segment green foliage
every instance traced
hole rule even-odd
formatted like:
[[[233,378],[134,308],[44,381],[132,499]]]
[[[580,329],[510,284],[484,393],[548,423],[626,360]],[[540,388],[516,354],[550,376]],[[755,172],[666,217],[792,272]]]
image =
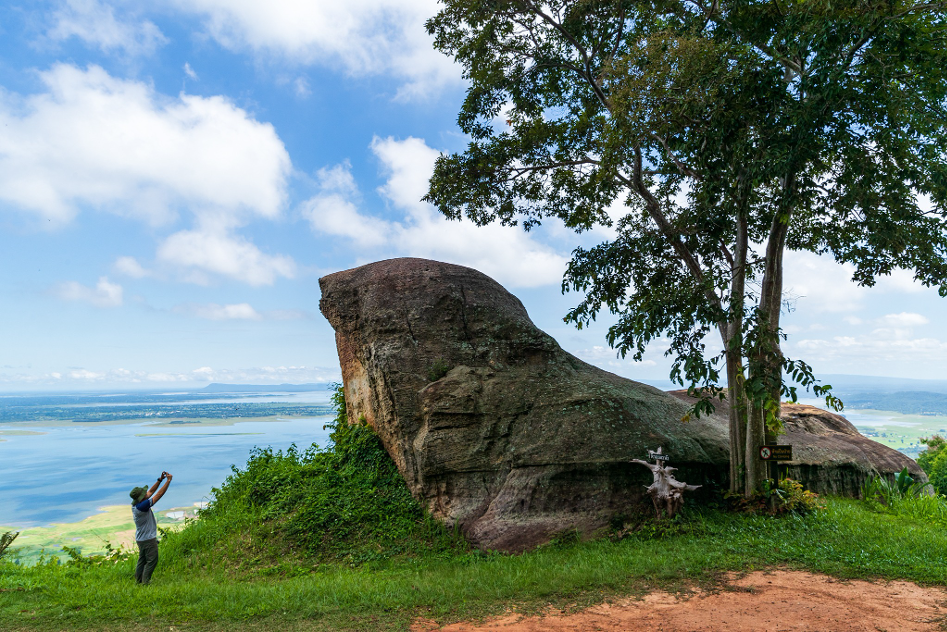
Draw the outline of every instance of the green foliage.
[[[928,447],[918,456],[917,462],[928,476],[930,482],[937,494],[947,495],[947,440],[938,435],[920,441]]]
[[[760,491],[754,495],[748,496],[738,493],[726,492],[725,496],[732,508],[741,512],[775,515],[790,514],[805,515],[811,512],[825,510],[825,503],[817,494],[805,489],[801,483],[793,479],[783,478],[777,482],[772,479],[764,480]]]
[[[444,377],[451,369],[450,365],[443,359],[437,359],[432,365],[428,372],[428,379],[431,383]]]
[[[925,495],[927,489],[932,484],[916,482],[905,466],[899,473],[890,479],[883,476],[871,476],[862,487],[861,492],[862,499],[870,503],[879,504],[891,508],[897,501],[917,499]]]
[[[8,548],[16,538],[19,534],[19,532],[4,532],[0,537],[0,558],[2,558]]]
[[[211,542],[241,536],[263,548],[278,548],[317,560],[343,560],[349,563],[386,560],[396,556],[451,552],[464,549],[464,542],[427,515],[411,495],[402,477],[371,427],[364,423],[347,423],[343,390],[339,385],[331,398],[338,414],[330,425],[332,445],[324,450],[315,444],[303,452],[292,446],[284,452],[265,448],[255,448],[244,469],[235,469],[219,489],[213,489],[214,499],[200,515],[200,521],[188,524],[180,534],[168,534],[164,540],[188,550],[198,550]]]
[[[906,467],[900,473],[891,479],[879,476],[871,477],[862,488],[862,501],[874,511],[890,514],[904,519],[947,528],[947,497],[938,493],[930,493],[931,483],[916,482],[909,474]]]

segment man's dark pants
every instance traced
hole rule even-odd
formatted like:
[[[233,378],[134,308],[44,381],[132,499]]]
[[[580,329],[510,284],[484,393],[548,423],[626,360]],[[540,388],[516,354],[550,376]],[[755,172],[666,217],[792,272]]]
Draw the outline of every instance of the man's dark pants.
[[[139,556],[135,573],[137,583],[145,584],[149,583],[153,572],[158,562],[158,542],[155,538],[143,541],[137,541],[139,552]]]

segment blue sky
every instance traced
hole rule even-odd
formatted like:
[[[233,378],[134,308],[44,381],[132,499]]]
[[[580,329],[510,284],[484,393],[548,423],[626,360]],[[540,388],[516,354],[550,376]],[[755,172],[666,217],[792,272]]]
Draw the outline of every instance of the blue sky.
[[[0,390],[193,387],[213,381],[256,383],[307,382],[338,379],[333,333],[318,311],[320,275],[395,256],[420,256],[472,266],[496,278],[523,300],[535,322],[577,356],[633,379],[665,380],[668,364],[658,343],[641,363],[617,359],[604,342],[607,321],[580,333],[560,321],[577,297],[559,294],[560,279],[571,249],[608,238],[606,230],[578,236],[553,223],[532,232],[446,221],[420,200],[438,151],[459,151],[465,142],[454,121],[465,88],[456,65],[433,50],[422,23],[437,11],[431,0],[268,1],[234,0],[70,0],[53,2],[5,2],[0,10],[0,327]],[[786,289],[795,307],[785,318],[787,354],[808,360],[818,372],[947,379],[947,303],[903,271],[866,290],[849,282],[850,270],[810,254],[787,256]]]

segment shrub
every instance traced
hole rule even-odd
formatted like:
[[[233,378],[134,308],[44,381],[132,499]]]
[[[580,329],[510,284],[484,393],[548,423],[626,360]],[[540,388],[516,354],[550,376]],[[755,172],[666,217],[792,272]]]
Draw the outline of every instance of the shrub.
[[[281,546],[318,559],[340,559],[353,563],[387,559],[394,556],[446,552],[466,547],[462,540],[428,515],[411,495],[404,480],[372,428],[363,422],[348,424],[342,387],[337,387],[332,400],[338,414],[330,424],[332,445],[324,449],[314,444],[303,452],[292,446],[284,452],[265,448],[254,448],[244,470],[235,468],[219,489],[213,489],[214,498],[197,522],[189,525],[175,539],[181,547],[199,549],[214,541],[242,534],[250,539],[264,539],[270,546]]]
[[[939,494],[947,495],[947,440],[939,435],[920,440],[928,447],[919,454],[917,461],[919,465],[927,474],[934,490]]]
[[[745,498],[742,494],[729,492],[725,495],[732,509],[752,513],[767,513],[771,515],[789,514],[789,513],[802,515],[825,508],[824,502],[814,493],[805,489],[801,483],[793,479],[783,478],[777,482],[772,479],[765,480],[760,492],[749,498]]]
[[[875,503],[890,507],[894,503],[901,500],[918,498],[928,493],[927,488],[932,484],[916,482],[910,475],[906,466],[900,472],[891,479],[881,476],[870,477],[862,487],[861,492],[862,499],[871,503]]]

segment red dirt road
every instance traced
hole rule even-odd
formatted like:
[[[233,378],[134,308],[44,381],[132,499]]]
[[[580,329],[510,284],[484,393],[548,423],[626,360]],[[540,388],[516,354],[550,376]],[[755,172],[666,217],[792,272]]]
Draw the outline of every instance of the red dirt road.
[[[441,630],[445,632],[512,632],[617,631],[646,630],[650,632],[747,631],[805,631],[858,632],[931,631],[947,629],[947,590],[941,587],[926,588],[907,582],[843,581],[826,576],[794,571],[776,571],[768,573],[756,572],[730,581],[722,591],[698,592],[682,598],[663,592],[654,592],[641,599],[628,598],[570,614],[552,613],[537,617],[523,617],[512,614],[480,624],[459,623],[440,628],[420,622],[413,628],[418,631]]]

